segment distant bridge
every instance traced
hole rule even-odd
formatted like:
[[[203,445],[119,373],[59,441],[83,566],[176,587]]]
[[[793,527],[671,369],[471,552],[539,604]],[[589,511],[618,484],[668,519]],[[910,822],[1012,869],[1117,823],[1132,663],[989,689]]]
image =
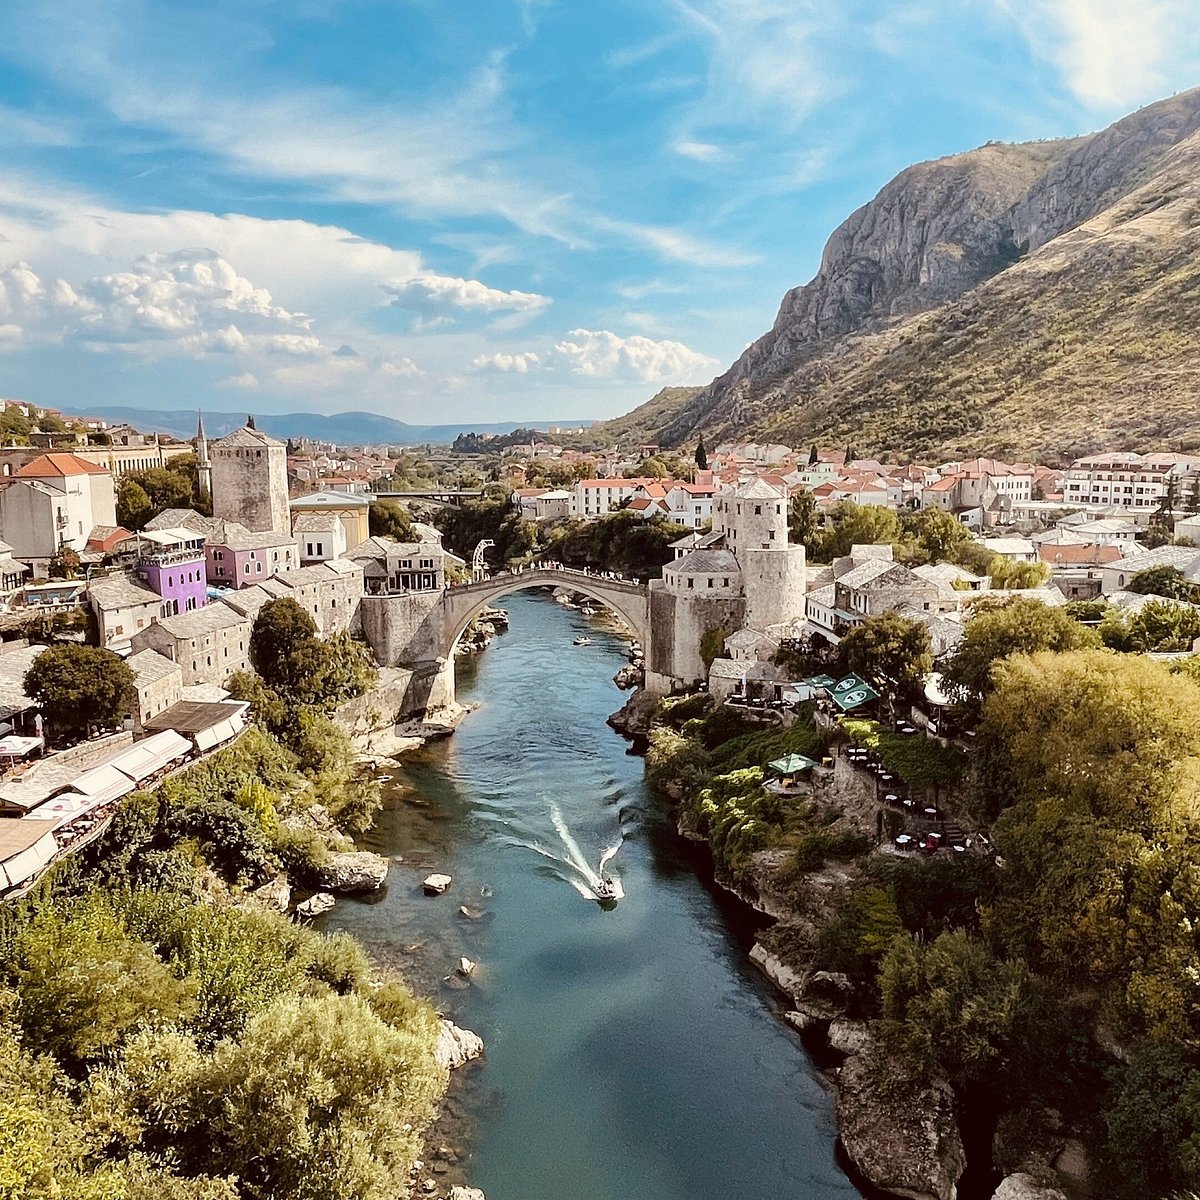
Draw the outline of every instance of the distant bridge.
[[[369,493],[368,499],[385,499],[420,500],[430,503],[448,506],[459,506],[465,500],[481,498],[484,494],[482,489],[432,489],[428,490],[402,491],[376,491]]]

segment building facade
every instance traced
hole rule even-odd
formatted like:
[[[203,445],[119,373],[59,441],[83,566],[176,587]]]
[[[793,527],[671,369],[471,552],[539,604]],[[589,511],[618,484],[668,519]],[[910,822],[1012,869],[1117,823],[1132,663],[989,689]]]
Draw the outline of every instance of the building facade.
[[[211,444],[209,451],[211,460],[213,515],[218,518],[239,523],[252,532],[271,531],[285,536],[291,533],[288,500],[286,453],[285,444],[260,432],[250,424]]]

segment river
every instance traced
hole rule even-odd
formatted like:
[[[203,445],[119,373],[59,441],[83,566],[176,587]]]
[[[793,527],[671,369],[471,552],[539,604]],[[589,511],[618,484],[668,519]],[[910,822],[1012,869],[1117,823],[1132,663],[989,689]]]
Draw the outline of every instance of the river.
[[[676,834],[663,800],[645,782],[642,763],[603,722],[624,700],[610,679],[623,661],[624,641],[538,592],[508,597],[511,626],[479,659],[459,663],[459,698],[480,705],[451,739],[425,747],[387,786],[387,804],[376,829],[361,841],[381,853],[401,856],[380,899],[340,904],[325,926],[350,930],[380,959],[398,964],[455,1020],[484,1036],[487,1059],[458,1073],[451,1105],[466,1123],[437,1133],[440,1140],[458,1139],[465,1176],[491,1200],[828,1200],[858,1196],[835,1162],[832,1099],[795,1036],[778,1018],[779,1000],[745,958],[753,933],[746,910],[711,887],[702,857]],[[625,895],[610,912],[579,894],[586,873],[570,865],[572,841],[592,870],[605,850],[620,845],[609,866]],[[442,897],[423,897],[419,881],[434,869],[453,875],[453,887]],[[453,973],[460,954],[480,963],[469,984]],[[462,904],[487,914],[472,920],[459,914]],[[594,644],[575,648],[572,638],[585,631]]]

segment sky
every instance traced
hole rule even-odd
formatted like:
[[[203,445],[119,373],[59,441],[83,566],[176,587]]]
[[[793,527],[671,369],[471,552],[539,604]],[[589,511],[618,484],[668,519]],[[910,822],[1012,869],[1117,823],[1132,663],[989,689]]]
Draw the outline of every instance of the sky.
[[[1069,136],[1099,128],[1141,105],[1200,83],[1200,3],[1188,0],[368,0],[6,0],[0,58],[0,393],[67,410],[105,405],[258,412],[370,410],[419,424],[600,418],[629,410],[666,385],[707,383],[771,325],[784,291],[813,277],[831,231],[906,165],[998,140]]]

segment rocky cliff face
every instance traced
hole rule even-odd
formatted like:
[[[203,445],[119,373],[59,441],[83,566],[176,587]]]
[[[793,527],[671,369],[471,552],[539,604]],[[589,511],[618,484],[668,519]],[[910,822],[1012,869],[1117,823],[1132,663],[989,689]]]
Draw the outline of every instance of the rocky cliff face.
[[[829,240],[816,278],[786,294],[773,327],[725,373],[666,418],[659,408],[661,439],[671,445],[691,440],[696,434],[778,436],[782,440],[852,437],[860,450],[911,449],[923,439],[932,447],[992,448],[1000,420],[1023,415],[999,406],[1028,388],[1037,430],[1075,403],[1095,406],[1079,414],[1081,427],[1111,425],[1127,444],[1130,431],[1111,406],[1134,392],[1144,407],[1148,358],[1162,365],[1162,352],[1136,357],[1123,371],[1100,373],[1116,383],[1109,408],[1086,392],[1085,380],[1148,320],[1180,327],[1182,341],[1158,348],[1176,352],[1189,377],[1199,377],[1200,342],[1185,331],[1194,323],[1179,263],[1194,251],[1200,157],[1200,88],[1140,110],[1100,133],[1075,140],[987,147],[907,169],[842,224]],[[1153,309],[1125,322],[1134,305],[1120,303],[1159,283],[1167,283]],[[965,376],[974,376],[979,409],[964,416]],[[1112,302],[1100,313],[1090,300],[1098,285],[1111,289]],[[1031,454],[1048,449],[1032,435],[1018,447]],[[1200,415],[1192,413],[1182,427],[1200,432]]]

